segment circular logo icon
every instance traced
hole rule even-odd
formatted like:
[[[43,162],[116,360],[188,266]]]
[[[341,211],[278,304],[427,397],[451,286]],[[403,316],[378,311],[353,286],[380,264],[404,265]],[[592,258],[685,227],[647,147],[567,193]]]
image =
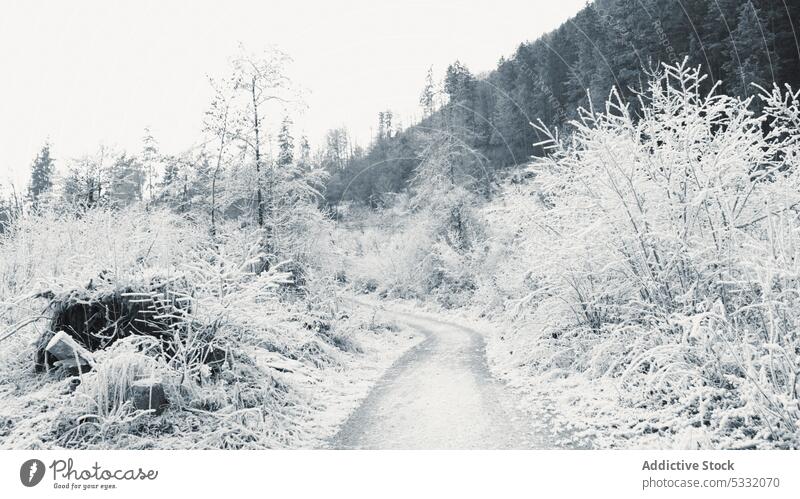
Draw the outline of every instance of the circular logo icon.
[[[43,462],[37,459],[30,459],[23,463],[20,469],[20,479],[23,485],[27,487],[33,487],[40,483],[44,476],[45,472],[45,466]]]

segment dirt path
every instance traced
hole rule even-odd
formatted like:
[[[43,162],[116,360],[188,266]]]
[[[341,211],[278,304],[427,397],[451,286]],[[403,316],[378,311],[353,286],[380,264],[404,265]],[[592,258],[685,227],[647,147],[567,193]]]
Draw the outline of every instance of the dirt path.
[[[384,310],[378,314],[424,333],[427,338],[403,356],[392,366],[329,443],[329,448],[386,449],[519,449],[552,447],[552,440],[530,426],[532,416],[517,409],[512,396],[505,387],[491,376],[487,366],[483,336],[472,329],[417,314]]]

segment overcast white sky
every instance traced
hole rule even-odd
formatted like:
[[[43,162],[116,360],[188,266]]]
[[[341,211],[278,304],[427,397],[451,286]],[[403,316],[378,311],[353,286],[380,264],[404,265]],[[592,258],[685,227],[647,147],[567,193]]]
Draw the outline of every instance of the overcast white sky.
[[[307,90],[307,110],[298,123],[316,145],[328,129],[345,124],[362,144],[367,142],[380,110],[391,109],[406,122],[418,111],[418,98],[428,66],[432,66],[438,79],[448,64],[459,58],[475,73],[492,69],[501,55],[510,55],[521,41],[532,40],[558,26],[587,2],[583,0],[496,0],[489,2],[444,0],[346,1],[128,1],[6,1],[0,13],[0,184],[26,184],[31,160],[48,138],[60,167],[69,159],[94,150],[101,143],[137,152],[145,126],[150,126],[165,152],[178,152],[197,142],[204,112],[210,99],[207,75],[221,73],[240,40],[251,51],[274,44],[293,57],[292,77]]]

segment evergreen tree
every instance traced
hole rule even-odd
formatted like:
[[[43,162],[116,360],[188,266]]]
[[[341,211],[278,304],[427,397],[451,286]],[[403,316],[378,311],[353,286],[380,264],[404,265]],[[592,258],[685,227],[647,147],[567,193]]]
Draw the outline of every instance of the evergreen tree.
[[[393,122],[392,124],[393,114],[391,110],[387,110],[383,113],[384,121],[384,131],[385,135],[384,138],[391,138],[393,134]]]
[[[164,203],[173,207],[177,207],[180,203],[181,193],[181,162],[179,158],[172,155],[164,157],[164,173],[159,184],[159,200]]]
[[[49,143],[45,143],[31,166],[31,176],[28,191],[28,198],[33,205],[37,206],[43,196],[51,191],[53,186],[53,177],[55,168],[53,159],[51,156]]]
[[[292,164],[294,161],[294,138],[292,137],[290,128],[292,123],[289,117],[287,115],[282,122],[280,131],[278,137],[278,153],[277,162],[278,166],[286,166]]]
[[[109,198],[112,204],[117,207],[126,206],[143,199],[143,189],[145,181],[145,176],[143,167],[136,157],[122,152],[111,164],[108,171],[109,187],[108,192]]]
[[[146,180],[149,203],[155,199],[154,187],[156,183],[155,179],[160,161],[160,156],[157,141],[153,136],[149,128],[145,128],[145,131],[142,143],[142,149],[141,160],[146,176]]]
[[[328,171],[333,172],[344,169],[348,158],[349,137],[346,128],[338,128],[329,131],[326,136],[326,147],[324,153],[323,165]]]
[[[737,57],[738,52],[734,51],[732,33],[735,32],[738,15],[737,10],[740,0],[718,0],[706,3],[707,8],[700,27],[700,39],[693,48],[692,58],[696,63],[706,63],[709,76],[714,80],[724,80],[726,89],[734,88],[737,93],[741,88],[741,80],[738,74],[728,73],[728,61]]]
[[[431,66],[426,73],[425,84],[421,93],[419,101],[423,111],[423,116],[426,117],[432,115],[435,110],[435,105],[434,101],[435,97],[435,90],[433,76],[433,70]]]
[[[774,38],[771,32],[764,30],[760,23],[761,14],[751,1],[746,1],[738,9],[737,26],[733,34],[736,44],[737,51],[735,56],[731,57],[723,67],[726,73],[732,76],[737,75],[731,80],[741,83],[742,87],[739,91],[742,96],[753,93],[751,84],[756,84],[767,87],[774,81],[774,73],[779,69],[778,62],[770,53]]]
[[[311,167],[311,148],[307,137],[304,134],[300,139],[298,164],[302,169],[307,170]]]
[[[466,138],[474,132],[475,119],[473,111],[475,106],[476,88],[476,80],[468,68],[459,61],[456,61],[447,68],[444,84],[444,90],[449,99],[446,109],[447,123],[452,132],[457,132]]]
[[[384,112],[380,111],[378,114],[378,126],[377,139],[379,143],[385,136],[385,123]]]

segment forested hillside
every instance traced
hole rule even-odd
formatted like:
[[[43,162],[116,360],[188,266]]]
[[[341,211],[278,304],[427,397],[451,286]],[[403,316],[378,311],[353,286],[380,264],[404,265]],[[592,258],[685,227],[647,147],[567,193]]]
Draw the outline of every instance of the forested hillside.
[[[458,174],[483,193],[489,191],[496,171],[527,162],[531,155],[542,153],[534,144],[543,140],[530,122],[560,127],[576,117],[579,107],[601,107],[614,87],[635,112],[639,106],[637,93],[645,87],[651,72],[659,70],[661,63],[674,64],[687,59],[709,76],[702,88],[708,91],[716,80],[722,82],[720,90],[733,97],[755,94],[754,83],[766,86],[788,83],[796,87],[800,80],[799,3],[780,0],[597,0],[586,7],[554,31],[533,42],[523,43],[510,58],[501,58],[496,69],[487,75],[475,75],[459,61],[448,67],[441,83],[429,73],[419,101],[425,117],[405,130],[394,131],[391,112],[381,112],[374,142],[365,150],[347,148],[343,131],[332,132],[321,161],[332,175],[327,184],[326,200],[333,206],[344,200],[380,205],[386,193],[399,192],[408,187],[415,170],[430,154],[448,154]]]

